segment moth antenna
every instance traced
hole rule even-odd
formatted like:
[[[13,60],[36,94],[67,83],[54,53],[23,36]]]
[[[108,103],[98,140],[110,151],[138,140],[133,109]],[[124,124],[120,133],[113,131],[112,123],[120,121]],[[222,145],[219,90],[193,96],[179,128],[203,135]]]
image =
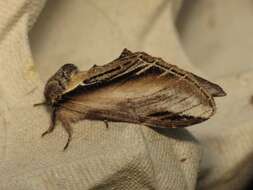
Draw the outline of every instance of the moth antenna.
[[[46,102],[42,102],[38,103],[32,105],[35,107],[45,105],[50,105]]]

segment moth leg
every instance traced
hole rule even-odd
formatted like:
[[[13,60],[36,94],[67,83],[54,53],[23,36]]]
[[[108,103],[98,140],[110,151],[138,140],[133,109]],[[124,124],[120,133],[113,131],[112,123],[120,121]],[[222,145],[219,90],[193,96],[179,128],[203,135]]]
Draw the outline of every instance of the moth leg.
[[[65,130],[66,131],[68,135],[68,139],[66,144],[65,145],[63,150],[66,150],[69,145],[69,144],[72,139],[72,134],[73,132],[70,124],[68,123],[70,122],[62,121],[62,125]]]
[[[108,130],[109,126],[109,125],[107,120],[104,120],[105,125]]]
[[[54,130],[56,122],[56,109],[53,109],[51,116],[51,122],[48,129],[43,133],[42,133],[41,137],[45,136],[45,135],[50,133]]]

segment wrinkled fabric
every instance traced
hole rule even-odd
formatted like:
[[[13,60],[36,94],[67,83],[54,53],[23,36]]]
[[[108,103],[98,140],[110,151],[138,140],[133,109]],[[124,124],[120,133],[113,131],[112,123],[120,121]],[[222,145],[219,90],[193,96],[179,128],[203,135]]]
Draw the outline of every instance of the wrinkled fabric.
[[[0,78],[0,131],[0,189],[12,190],[19,189],[124,189],[153,189],[157,190],[170,189],[230,189],[234,186],[238,189],[242,188],[250,178],[251,133],[251,124],[250,119],[251,107],[248,100],[250,96],[250,88],[249,84],[251,77],[249,69],[239,77],[232,72],[231,65],[222,63],[223,72],[216,72],[218,59],[223,60],[221,54],[209,54],[210,50],[206,47],[205,42],[212,43],[222,30],[216,29],[216,36],[210,36],[206,41],[198,28],[199,18],[197,14],[199,8],[205,16],[205,3],[193,2],[197,6],[193,9],[186,7],[185,3],[177,0],[137,1],[131,0],[125,1],[61,0],[55,1],[27,0],[11,0],[0,3]],[[82,70],[87,70],[93,65],[103,65],[113,60],[119,55],[123,48],[127,48],[133,51],[145,51],[154,56],[161,57],[171,63],[202,76],[223,86],[229,95],[217,101],[218,111],[215,117],[206,122],[188,129],[166,129],[154,130],[144,126],[122,123],[109,123],[108,130],[102,121],[82,121],[73,125],[73,139],[67,151],[62,151],[68,136],[58,122],[54,132],[41,139],[41,134],[48,128],[50,121],[50,114],[46,108],[42,107],[33,108],[33,104],[43,101],[43,90],[46,80],[64,63],[74,63]],[[223,40],[223,45],[216,52],[221,52],[229,58],[226,48],[227,41]],[[229,9],[233,10],[240,6],[233,6]],[[228,76],[225,68],[230,68]],[[182,15],[182,10],[189,15]],[[233,104],[237,99],[239,104]],[[202,56],[198,56],[198,50]]]
[[[224,89],[228,95],[221,99],[217,100],[218,108],[218,112],[214,118],[203,124],[203,127],[194,127],[190,129],[201,143],[204,150],[204,156],[202,160],[200,176],[198,183],[198,189],[212,190],[235,189],[244,189],[253,178],[252,162],[253,154],[253,122],[252,118],[253,110],[252,97],[253,93],[253,89],[251,84],[253,80],[253,67],[252,63],[253,57],[252,51],[253,47],[253,40],[251,36],[253,31],[252,21],[253,17],[252,11],[253,7],[252,1],[239,1],[235,0],[229,1],[208,0],[206,1],[186,1],[180,12],[177,22],[177,24],[182,45],[192,64],[198,68],[210,78],[215,79]]]

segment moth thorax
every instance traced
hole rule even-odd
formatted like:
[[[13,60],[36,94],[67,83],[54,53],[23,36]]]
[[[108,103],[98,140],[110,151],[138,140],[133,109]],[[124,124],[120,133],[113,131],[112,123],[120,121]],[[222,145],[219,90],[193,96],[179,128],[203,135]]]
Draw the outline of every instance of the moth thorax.
[[[69,79],[74,75],[78,73],[79,71],[78,67],[73,64],[72,64],[69,63],[64,65],[57,71],[56,75],[58,73],[64,77],[65,79]]]

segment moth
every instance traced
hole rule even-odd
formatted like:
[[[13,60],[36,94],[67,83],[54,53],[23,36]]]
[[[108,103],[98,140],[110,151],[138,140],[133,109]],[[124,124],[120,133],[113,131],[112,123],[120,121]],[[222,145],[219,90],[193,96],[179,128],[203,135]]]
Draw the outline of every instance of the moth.
[[[108,64],[101,66],[94,66],[87,71],[81,71],[73,64],[64,64],[47,82],[44,90],[45,102],[36,105],[46,104],[52,108],[51,119],[51,123],[48,129],[41,135],[43,136],[53,131],[57,120],[61,122],[68,135],[68,139],[66,144],[64,150],[68,147],[72,137],[72,133],[71,124],[85,119],[104,121],[107,127],[109,122],[125,122],[143,125],[150,127],[162,127],[166,128],[185,127],[200,123],[208,119],[216,113],[216,106],[213,98],[227,95],[223,89],[218,85],[166,62],[163,59],[151,56],[144,52],[134,52],[124,49],[118,58]]]

